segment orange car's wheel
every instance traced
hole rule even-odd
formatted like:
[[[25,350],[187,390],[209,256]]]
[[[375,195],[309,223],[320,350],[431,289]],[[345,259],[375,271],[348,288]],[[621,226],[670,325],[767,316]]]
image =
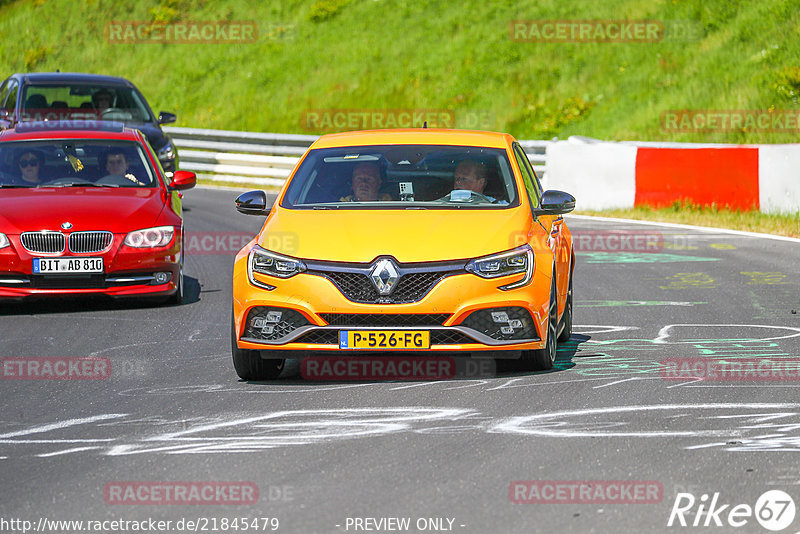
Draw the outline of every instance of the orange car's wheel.
[[[543,349],[538,350],[524,351],[522,355],[522,360],[533,370],[551,370],[555,361],[557,348],[558,326],[556,278],[554,273],[551,284],[546,345]]]
[[[570,275],[564,313],[560,325],[561,331],[557,339],[560,342],[565,342],[569,340],[572,334],[573,318],[573,275],[570,269]]]
[[[231,331],[231,348],[234,367],[238,376],[244,380],[272,380],[277,378],[283,370],[285,363],[285,359],[263,359],[259,350],[240,349],[237,345],[235,329],[232,316]]]

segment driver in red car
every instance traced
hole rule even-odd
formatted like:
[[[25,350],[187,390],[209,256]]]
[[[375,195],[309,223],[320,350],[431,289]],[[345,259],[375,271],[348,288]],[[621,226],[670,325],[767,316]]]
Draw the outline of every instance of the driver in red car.
[[[124,176],[128,171],[128,163],[124,151],[120,148],[112,148],[105,153],[103,157],[103,167],[106,173],[110,175],[117,175]]]

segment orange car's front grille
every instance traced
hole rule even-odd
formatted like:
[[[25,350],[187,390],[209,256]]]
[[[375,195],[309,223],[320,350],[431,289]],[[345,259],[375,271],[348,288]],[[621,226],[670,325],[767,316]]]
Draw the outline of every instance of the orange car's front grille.
[[[420,300],[445,276],[439,272],[432,272],[410,273],[400,277],[395,288],[389,296],[381,296],[367,275],[359,273],[343,272],[329,272],[324,275],[333,282],[348,300],[361,303],[412,303]]]
[[[465,273],[465,260],[426,262],[403,264],[388,256],[383,256],[370,263],[356,263],[317,261],[306,261],[308,274],[324,277],[331,281],[350,302],[376,304],[406,304],[420,301],[443,279],[449,276]],[[389,272],[397,278],[390,283],[391,289],[387,292],[381,293],[376,286],[375,276],[381,278]],[[382,271],[380,264],[390,263],[392,267],[386,271]]]
[[[355,314],[331,313],[320,313],[320,317],[330,325],[337,326],[378,327],[403,327],[426,326],[441,326],[448,318],[450,314],[367,314],[363,313]]]

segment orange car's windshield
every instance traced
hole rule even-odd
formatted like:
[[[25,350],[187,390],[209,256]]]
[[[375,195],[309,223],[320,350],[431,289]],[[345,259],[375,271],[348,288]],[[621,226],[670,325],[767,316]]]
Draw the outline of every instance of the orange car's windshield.
[[[288,208],[307,209],[346,209],[350,208],[391,209],[423,208],[454,209],[467,207],[497,209],[518,205],[518,195],[512,170],[505,150],[496,148],[428,145],[379,145],[311,150],[293,177],[281,205]]]

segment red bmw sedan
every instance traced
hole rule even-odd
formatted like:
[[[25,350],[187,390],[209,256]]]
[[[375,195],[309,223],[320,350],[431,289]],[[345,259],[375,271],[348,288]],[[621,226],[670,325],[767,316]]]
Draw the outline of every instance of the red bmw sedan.
[[[0,300],[66,295],[107,295],[113,297],[152,297],[179,302],[183,296],[183,224],[180,191],[193,187],[197,181],[193,172],[177,171],[168,181],[153,150],[142,133],[113,122],[54,121],[19,124],[15,129],[0,132]]]

